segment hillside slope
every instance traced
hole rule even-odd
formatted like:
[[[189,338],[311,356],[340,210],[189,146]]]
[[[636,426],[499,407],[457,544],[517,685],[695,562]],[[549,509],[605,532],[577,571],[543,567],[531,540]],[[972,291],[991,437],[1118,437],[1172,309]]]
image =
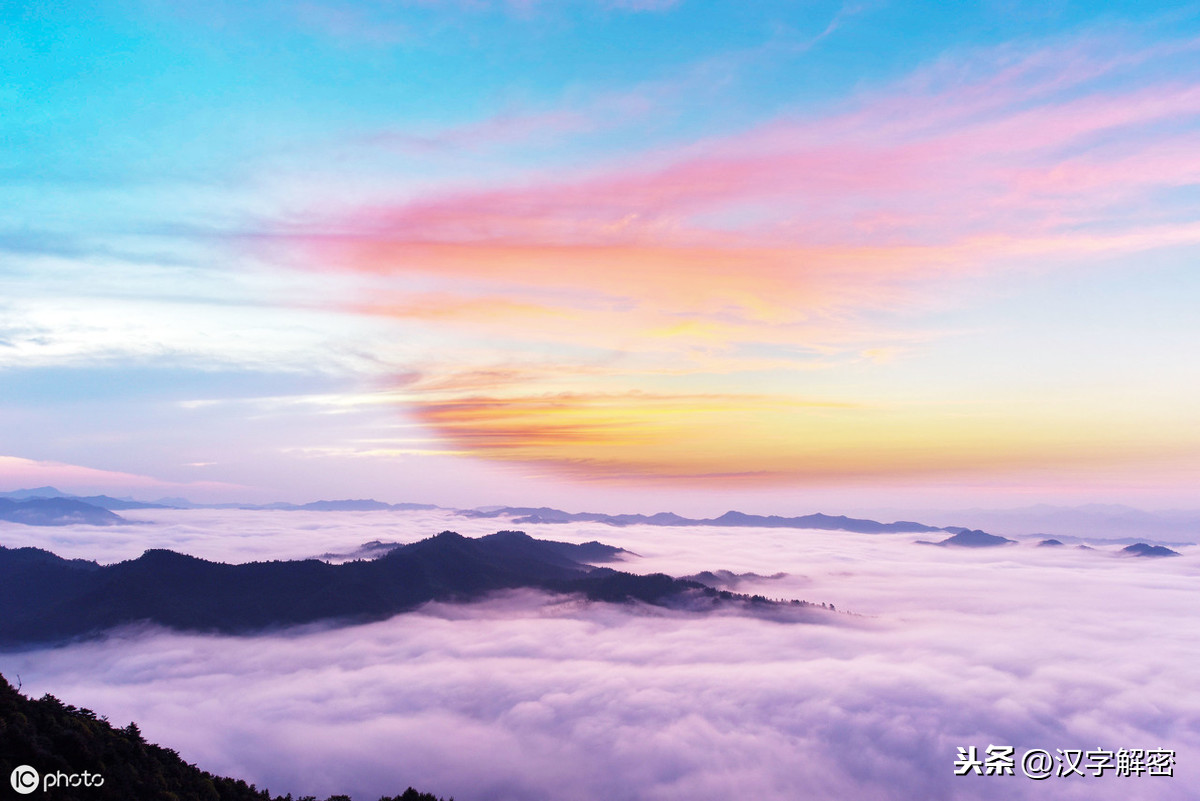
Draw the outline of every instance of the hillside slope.
[[[54,775],[66,785],[67,780],[57,774],[77,777],[81,787],[51,786],[44,795],[40,787],[30,795],[75,801],[278,801],[292,801],[292,796],[275,796],[239,779],[217,776],[186,762],[172,749],[144,741],[135,723],[118,729],[91,710],[76,708],[48,694],[37,700],[25,697],[0,675],[0,775],[7,779],[18,766],[30,766],[42,777]],[[410,788],[400,795],[379,801],[443,801],[433,795]],[[326,801],[350,801],[346,796],[334,796]],[[295,801],[316,801],[309,796]],[[6,789],[7,797],[19,797]]]

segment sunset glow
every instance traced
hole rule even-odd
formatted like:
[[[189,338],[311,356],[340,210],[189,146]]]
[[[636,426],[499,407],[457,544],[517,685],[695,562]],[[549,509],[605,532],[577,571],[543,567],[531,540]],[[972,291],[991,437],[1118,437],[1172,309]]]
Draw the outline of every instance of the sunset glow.
[[[1195,625],[1200,549],[1200,6],[1149,0],[946,2],[831,0],[6,0],[0,4],[0,772],[18,793],[73,793],[75,776],[105,777],[94,798],[210,798],[249,801],[1195,801],[1200,783],[1200,639]]]
[[[23,69],[23,104],[91,126],[95,147],[71,146],[59,131],[23,153],[70,175],[73,188],[31,164],[7,190],[1,366],[15,388],[5,407],[8,457],[147,476],[177,486],[235,485],[265,499],[298,484],[325,494],[325,480],[395,488],[415,473],[445,502],[470,493],[459,477],[510,496],[528,475],[553,482],[561,498],[587,499],[594,483],[775,490],[920,484],[954,503],[956,481],[1035,486],[1049,498],[1104,475],[1104,498],[1124,475],[1133,502],[1150,474],[1162,500],[1186,501],[1200,465],[1200,377],[1193,354],[1197,289],[1200,74],[1195,20],[1152,15],[1103,19],[991,20],[1013,37],[953,35],[917,54],[878,44],[877,33],[909,13],[893,8],[702,8],[687,4],[486,4],[357,9],[280,3],[256,13],[149,10],[141,23],[104,16],[95,22],[115,42],[144,25],[151,39],[194,28],[203,77],[179,78],[186,105],[150,79],[77,78],[100,99],[86,109],[70,105],[64,73],[99,58],[84,41],[57,39],[60,68]],[[558,48],[585,41],[599,61],[562,57],[560,78],[531,72],[516,52],[447,43],[497,24],[508,41]],[[691,24],[739,31],[727,41],[698,33],[674,55],[603,50],[605,36]],[[39,439],[20,432],[66,413],[74,385],[95,402],[101,429]],[[219,44],[255,63],[270,43],[291,68],[232,74],[203,48]],[[130,65],[105,60],[106,69],[179,72],[160,49],[130,45]],[[122,121],[117,100],[134,88],[156,106]],[[19,16],[30,53],[52,17]],[[288,409],[246,437],[248,409]],[[495,63],[509,90],[496,95],[477,69]],[[187,456],[145,442],[160,424]],[[418,64],[433,93],[403,87]],[[974,9],[957,20],[965,32],[988,15]],[[399,425],[413,442],[380,448]],[[115,386],[130,403],[105,407]],[[205,115],[230,120],[223,137]],[[407,38],[428,24],[431,39]]]

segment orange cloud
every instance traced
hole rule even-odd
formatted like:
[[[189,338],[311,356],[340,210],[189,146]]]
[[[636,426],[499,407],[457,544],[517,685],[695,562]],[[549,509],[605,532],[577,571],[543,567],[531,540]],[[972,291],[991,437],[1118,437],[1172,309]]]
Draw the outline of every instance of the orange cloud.
[[[584,477],[743,475],[765,480],[979,470],[1133,453],[1129,440],[1094,432],[1114,427],[1032,404],[1018,415],[995,414],[982,397],[951,411],[933,401],[886,410],[846,389],[847,404],[786,397],[805,385],[790,381],[772,394],[728,394],[730,372],[835,365],[893,371],[938,332],[920,316],[955,302],[957,283],[974,277],[1079,264],[1090,259],[1200,243],[1200,225],[1145,199],[1200,179],[1200,154],[1187,135],[1200,117],[1200,84],[1162,68],[1188,42],[1114,52],[1110,43],[1083,40],[1023,54],[988,52],[971,63],[941,65],[819,117],[778,119],[746,132],[550,175],[532,173],[508,185],[448,190],[390,204],[328,212],[323,235],[303,234],[270,240],[297,247],[310,267],[362,282],[362,299],[340,308],[428,330],[434,348],[453,339],[453,356],[428,355],[426,364],[450,364],[446,376],[424,376],[403,405],[457,449],[487,458],[546,465]],[[686,373],[692,394],[666,392],[662,377]]]
[[[737,321],[760,325],[766,342],[773,324],[820,320],[826,324],[792,332],[815,344],[826,334],[860,324],[871,311],[928,305],[931,283],[1036,263],[1042,269],[1106,249],[1123,252],[1196,242],[1189,225],[1167,226],[1139,205],[1150,194],[1200,180],[1200,154],[1177,127],[1200,116],[1200,86],[1160,78],[1140,87],[1103,91],[1088,83],[1123,66],[1097,57],[1068,61],[1054,73],[1052,54],[1038,53],[996,75],[936,92],[900,87],[897,96],[868,97],[852,110],[813,120],[782,120],[741,135],[695,144],[680,154],[656,153],[573,176],[529,179],[511,187],[463,190],[338,216],[335,235],[291,237],[317,268],[370,277],[372,294],[389,278],[398,289],[408,277],[437,280],[462,298],[429,306],[393,301],[398,316],[507,320],[511,331],[540,326],[539,317],[574,315],[581,305],[620,305],[629,311],[703,316],[693,331]],[[475,294],[503,300],[465,308]],[[739,328],[736,341],[755,340],[755,334]],[[661,320],[645,330],[667,330],[673,323]]]
[[[818,483],[835,480],[993,472],[1039,465],[1048,467],[1144,456],[1145,439],[1124,432],[1098,436],[1094,422],[1049,416],[1034,420],[993,412],[872,405],[760,395],[670,395],[643,393],[605,394],[564,393],[555,395],[413,400],[406,409],[462,453],[493,460],[545,466],[580,479],[632,482],[669,481],[745,480],[754,483]]]

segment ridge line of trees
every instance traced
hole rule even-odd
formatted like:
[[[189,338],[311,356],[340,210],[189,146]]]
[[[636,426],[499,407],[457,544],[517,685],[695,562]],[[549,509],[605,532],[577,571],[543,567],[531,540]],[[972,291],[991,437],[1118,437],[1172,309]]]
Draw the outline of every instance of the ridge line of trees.
[[[145,741],[135,721],[120,729],[92,710],[67,704],[49,693],[36,700],[24,696],[0,674],[0,776],[8,776],[17,766],[28,765],[43,775],[55,773],[80,774],[85,772],[102,775],[104,784],[77,789],[69,787],[52,788],[54,798],[87,801],[261,801],[317,801],[316,796],[277,796],[244,780],[214,775],[186,761],[173,749]],[[410,787],[398,795],[381,797],[378,801],[447,801]],[[353,801],[348,795],[333,795],[324,801]]]

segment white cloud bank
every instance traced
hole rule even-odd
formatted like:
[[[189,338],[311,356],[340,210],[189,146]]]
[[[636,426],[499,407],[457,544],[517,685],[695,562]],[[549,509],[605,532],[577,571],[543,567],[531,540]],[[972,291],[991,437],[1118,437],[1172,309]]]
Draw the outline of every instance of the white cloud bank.
[[[314,627],[274,636],[214,637],[144,631],[62,649],[0,655],[0,672],[21,674],[28,693],[50,692],[123,722],[136,719],[149,739],[164,743],[209,770],[243,777],[281,793],[351,793],[359,801],[399,792],[409,784],[463,801],[774,799],[1189,799],[1200,784],[1200,696],[1194,689],[1200,646],[1194,623],[1200,552],[1165,560],[1124,559],[1101,552],[1015,546],[976,553],[912,545],[917,536],[759,530],[584,526],[526,526],[532,535],[577,541],[600,539],[643,554],[630,569],[684,574],[711,567],[791,575],[739,590],[832,603],[865,617],[830,615],[835,625],[780,624],[747,617],[690,615],[550,599],[523,591],[470,607],[438,604],[373,625],[331,630]],[[416,540],[448,526],[472,535],[505,527],[501,521],[462,521],[437,513],[155,512],[135,513],[157,523],[99,530],[4,528],[0,542],[11,547],[36,541],[63,554],[112,561],[157,545],[228,560],[293,557],[349,548],[369,539]],[[1017,748],[1172,748],[1179,754],[1174,778],[1049,778],[952,776],[957,746],[993,744]]]

